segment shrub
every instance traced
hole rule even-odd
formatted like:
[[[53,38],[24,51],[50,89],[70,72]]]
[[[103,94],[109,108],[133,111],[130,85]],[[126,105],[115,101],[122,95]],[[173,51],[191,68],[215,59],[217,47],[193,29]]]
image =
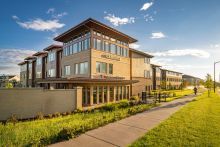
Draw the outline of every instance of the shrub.
[[[56,114],[55,112],[53,116],[56,117],[60,117],[62,115],[58,112],[56,112]]]
[[[177,96],[175,92],[173,93],[173,97],[176,97]]]
[[[48,114],[48,118],[52,118],[54,116],[52,114]]]
[[[7,123],[11,123],[16,124],[18,121],[17,117],[14,115],[11,116],[11,117],[7,119]]]
[[[133,101],[139,101],[141,99],[137,96],[131,96],[130,100]]]
[[[130,105],[128,100],[123,100],[118,103],[118,108],[126,108]]]
[[[44,116],[42,112],[38,112],[36,116],[36,120],[37,119],[41,120],[44,119]]]
[[[111,111],[116,110],[116,104],[110,103],[108,104],[106,104],[102,107],[101,108],[102,110],[107,111]]]

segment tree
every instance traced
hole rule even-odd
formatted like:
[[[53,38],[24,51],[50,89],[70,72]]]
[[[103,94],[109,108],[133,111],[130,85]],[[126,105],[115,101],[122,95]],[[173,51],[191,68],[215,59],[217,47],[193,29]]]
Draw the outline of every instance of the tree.
[[[13,84],[9,82],[6,83],[6,88],[13,88]]]
[[[211,89],[213,86],[213,82],[212,78],[210,74],[207,74],[206,77],[206,81],[205,79],[204,85],[208,90],[208,97],[210,97],[210,93]]]
[[[161,82],[161,89],[166,89],[166,82],[167,81],[163,80]]]

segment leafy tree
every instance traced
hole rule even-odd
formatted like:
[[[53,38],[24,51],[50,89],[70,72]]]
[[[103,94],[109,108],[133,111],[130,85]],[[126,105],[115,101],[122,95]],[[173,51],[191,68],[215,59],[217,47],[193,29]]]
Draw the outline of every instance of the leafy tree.
[[[167,81],[163,80],[161,82],[161,89],[166,89],[166,82]]]
[[[211,89],[213,86],[213,82],[212,78],[210,74],[207,74],[206,77],[206,81],[205,79],[204,85],[208,90],[208,97],[210,97],[210,93]]]
[[[13,84],[9,82],[6,83],[6,88],[13,88]]]

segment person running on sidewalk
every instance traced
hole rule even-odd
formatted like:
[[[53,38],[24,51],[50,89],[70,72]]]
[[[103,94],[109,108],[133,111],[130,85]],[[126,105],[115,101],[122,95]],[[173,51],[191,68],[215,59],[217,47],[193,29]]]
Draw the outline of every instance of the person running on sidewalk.
[[[194,94],[197,95],[197,89],[198,88],[194,87]]]

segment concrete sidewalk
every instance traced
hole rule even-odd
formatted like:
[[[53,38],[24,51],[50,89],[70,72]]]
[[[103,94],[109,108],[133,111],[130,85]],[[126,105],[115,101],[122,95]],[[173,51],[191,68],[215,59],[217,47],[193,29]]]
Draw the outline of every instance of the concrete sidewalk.
[[[186,97],[169,102],[165,103],[162,103],[161,106],[153,108],[153,109],[137,114],[121,120],[93,130],[89,131],[84,134],[83,134],[76,138],[66,141],[51,145],[53,147],[69,147],[67,146],[76,147],[78,146],[83,147],[99,147],[122,146],[126,146],[128,145],[137,139],[142,136],[151,129],[156,126],[171,115],[177,111],[183,106],[194,99],[195,97],[191,95],[192,96],[186,96]]]

